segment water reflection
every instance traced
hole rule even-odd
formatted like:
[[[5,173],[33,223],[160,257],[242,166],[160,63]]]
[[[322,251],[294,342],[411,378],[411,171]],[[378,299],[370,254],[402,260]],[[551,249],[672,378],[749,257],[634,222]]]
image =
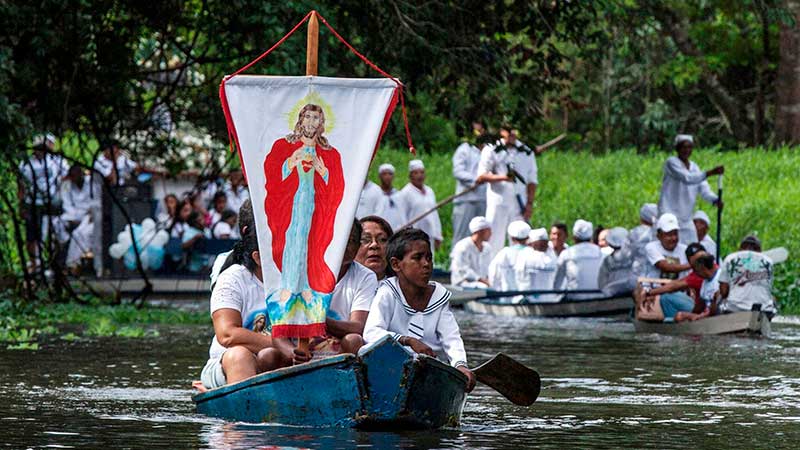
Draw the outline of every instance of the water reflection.
[[[540,370],[543,384],[540,398],[530,409],[515,406],[482,385],[469,398],[460,430],[396,433],[229,423],[195,414],[189,385],[198,375],[207,344],[208,330],[195,326],[163,328],[156,339],[99,339],[73,342],[55,341],[45,343],[39,352],[0,351],[0,400],[0,442],[8,447],[115,448],[463,448],[507,449],[536,446],[544,448],[672,448],[703,447],[746,448],[791,447],[800,437],[800,326],[775,324],[773,340],[726,337],[689,338],[634,334],[630,323],[605,320],[567,320],[505,319],[458,314],[472,362],[476,364],[501,350]]]

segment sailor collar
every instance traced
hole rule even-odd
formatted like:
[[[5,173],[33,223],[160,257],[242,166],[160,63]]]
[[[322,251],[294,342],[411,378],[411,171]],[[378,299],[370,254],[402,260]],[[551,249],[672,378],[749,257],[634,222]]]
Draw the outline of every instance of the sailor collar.
[[[403,307],[407,314],[412,315],[419,313],[426,315],[444,307],[448,302],[452,294],[440,284],[434,282],[430,282],[429,285],[434,286],[434,291],[429,302],[427,307],[423,310],[419,311],[411,307],[403,296],[396,278],[382,281],[385,285],[389,287],[392,292],[393,296]]]

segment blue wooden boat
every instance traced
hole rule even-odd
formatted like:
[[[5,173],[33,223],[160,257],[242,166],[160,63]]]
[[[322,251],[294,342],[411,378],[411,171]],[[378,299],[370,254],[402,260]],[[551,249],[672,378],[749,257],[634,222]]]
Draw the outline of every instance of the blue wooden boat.
[[[415,354],[387,336],[363,350],[360,357],[348,354],[335,356],[258,375],[243,381],[198,394],[192,397],[199,413],[232,421],[308,426],[352,427],[375,429],[427,429],[445,426],[458,426],[466,397],[466,377],[457,370],[434,358]]]

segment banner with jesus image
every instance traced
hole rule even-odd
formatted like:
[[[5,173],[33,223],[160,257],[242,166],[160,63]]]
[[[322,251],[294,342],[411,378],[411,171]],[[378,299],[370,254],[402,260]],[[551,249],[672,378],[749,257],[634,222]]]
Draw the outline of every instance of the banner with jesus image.
[[[224,90],[246,175],[256,221],[267,310],[275,337],[309,338],[325,334],[325,318],[370,162],[396,102],[397,83],[389,79],[349,79],[318,77],[283,77],[238,75],[225,81]]]

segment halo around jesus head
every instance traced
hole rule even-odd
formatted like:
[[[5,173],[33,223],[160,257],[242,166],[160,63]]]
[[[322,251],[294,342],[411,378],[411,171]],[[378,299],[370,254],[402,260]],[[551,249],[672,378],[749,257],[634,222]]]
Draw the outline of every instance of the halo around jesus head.
[[[317,91],[310,91],[306,96],[302,98],[291,108],[287,114],[287,124],[289,130],[293,130],[298,120],[298,116],[303,107],[308,104],[315,104],[322,108],[325,118],[325,132],[329,133],[334,129],[335,123],[335,115],[331,106],[328,102],[327,103]]]

